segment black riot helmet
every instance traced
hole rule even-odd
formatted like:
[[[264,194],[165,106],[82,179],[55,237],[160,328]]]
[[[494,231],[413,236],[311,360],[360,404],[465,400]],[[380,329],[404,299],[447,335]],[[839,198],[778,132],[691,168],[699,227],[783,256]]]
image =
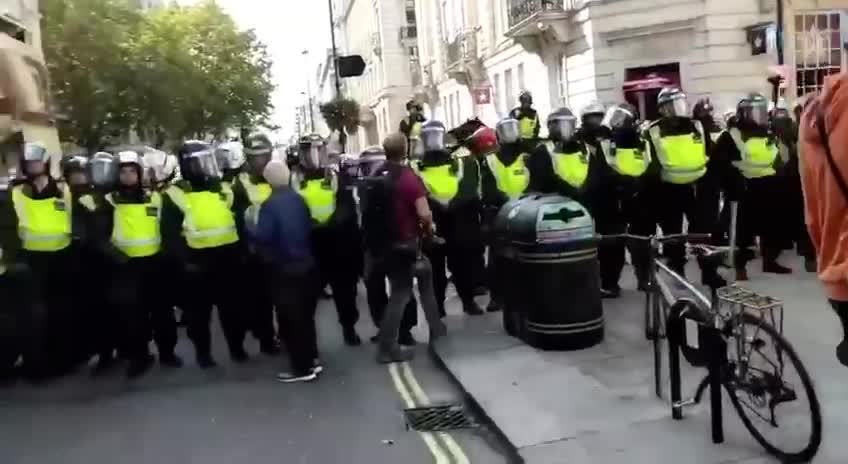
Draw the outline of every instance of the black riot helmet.
[[[249,170],[254,175],[261,176],[267,164],[272,158],[274,147],[268,136],[262,133],[251,133],[245,140],[243,146],[243,150]]]
[[[362,178],[374,176],[382,165],[386,162],[386,157],[384,149],[380,146],[376,145],[366,148],[360,155],[358,165],[358,177]]]
[[[190,182],[202,182],[214,179],[220,179],[221,175],[217,163],[216,157],[212,146],[202,141],[191,140],[185,142],[178,147],[177,154],[179,160],[180,172],[181,176]]]
[[[797,126],[789,110],[784,107],[777,107],[772,110],[770,117],[770,125],[775,134],[785,139],[794,139],[797,135]]]
[[[635,107],[628,103],[624,103],[620,104],[614,105],[607,110],[602,121],[602,125],[612,130],[625,130],[636,129],[638,124],[638,113]]]
[[[527,108],[531,107],[533,103],[533,99],[532,94],[530,91],[525,90],[520,93],[519,98],[519,102],[522,108]]]
[[[555,142],[566,142],[572,139],[576,131],[577,123],[577,119],[569,108],[563,107],[552,112],[547,119],[547,126],[550,139]]]
[[[438,121],[428,121],[423,124],[419,141],[416,147],[420,146],[424,153],[446,150],[446,130],[444,124]]]
[[[63,177],[70,184],[79,183],[81,182],[88,183],[88,173],[87,169],[88,161],[87,157],[80,155],[66,155],[61,160],[60,165]]]
[[[605,114],[605,107],[600,101],[594,101],[584,108],[581,114],[581,126],[590,131],[595,130],[600,128]]]
[[[709,98],[702,98],[697,101],[693,108],[692,113],[693,118],[700,121],[713,120],[714,116],[714,108]]]
[[[761,94],[755,93],[751,93],[740,100],[737,106],[736,114],[739,121],[743,123],[752,124],[758,127],[767,127],[769,120],[769,101]]]
[[[420,113],[423,111],[422,105],[413,99],[410,99],[406,104],[406,110],[411,113],[415,112]]]
[[[45,146],[37,142],[29,142],[23,144],[22,149],[19,154],[20,158],[21,169],[24,175],[29,178],[33,178],[43,175],[48,175],[50,156]]]
[[[520,136],[518,119],[510,118],[504,118],[496,124],[495,132],[496,131],[498,141],[500,145],[509,145],[518,143]]]
[[[88,172],[88,176],[91,183],[95,188],[101,191],[108,191],[112,189],[117,179],[118,171],[118,165],[113,154],[106,152],[97,152],[89,160],[87,164]]]
[[[657,99],[657,107],[660,114],[664,117],[670,118],[673,117],[680,117],[689,118],[689,108],[686,94],[680,89],[676,87],[665,87],[659,93]]]
[[[329,157],[325,140],[319,134],[310,134],[301,138],[299,146],[300,164],[304,169],[317,169],[329,165]]]

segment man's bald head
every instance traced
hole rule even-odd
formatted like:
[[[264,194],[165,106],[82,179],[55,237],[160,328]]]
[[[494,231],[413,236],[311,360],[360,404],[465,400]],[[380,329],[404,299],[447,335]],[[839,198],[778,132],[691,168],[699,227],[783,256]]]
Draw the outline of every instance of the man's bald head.
[[[407,143],[406,136],[399,132],[388,135],[383,142],[383,148],[387,159],[391,161],[400,161],[407,155]]]

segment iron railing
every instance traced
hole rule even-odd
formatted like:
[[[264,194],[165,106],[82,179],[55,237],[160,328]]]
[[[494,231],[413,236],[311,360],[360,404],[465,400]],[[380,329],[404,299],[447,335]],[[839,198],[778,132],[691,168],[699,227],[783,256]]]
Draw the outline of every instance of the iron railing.
[[[573,8],[574,0],[508,0],[508,22],[510,29],[523,21],[540,12],[555,11],[563,12]]]
[[[453,67],[463,62],[471,61],[477,58],[477,43],[476,36],[473,30],[469,30],[461,33],[453,40],[445,43],[445,64],[447,68]]]

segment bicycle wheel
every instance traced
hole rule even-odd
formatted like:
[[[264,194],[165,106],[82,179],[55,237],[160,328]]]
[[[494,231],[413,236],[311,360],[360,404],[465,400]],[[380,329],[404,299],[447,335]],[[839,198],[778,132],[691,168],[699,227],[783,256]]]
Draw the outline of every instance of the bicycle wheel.
[[[760,445],[783,463],[807,462],[812,459],[820,447],[822,436],[822,422],[820,406],[809,374],[792,346],[772,325],[749,314],[744,313],[730,322],[731,336],[746,338],[735,346],[728,347],[737,351],[735,358],[728,352],[728,370],[725,374],[724,384],[732,403],[744,425]],[[790,430],[790,437],[802,436],[800,440],[785,439],[771,435],[783,426],[783,430]],[[797,373],[797,382],[787,382],[785,368],[791,366]],[[762,351],[769,346],[774,349],[776,355],[774,359],[765,358]],[[756,356],[767,360],[764,368],[755,367],[753,360]],[[808,397],[809,408],[801,406],[801,393]],[[809,433],[798,433],[799,425],[809,425]],[[762,431],[756,424],[766,424],[766,428]],[[730,339],[728,343],[734,343],[734,339]],[[778,421],[778,410],[781,416]]]

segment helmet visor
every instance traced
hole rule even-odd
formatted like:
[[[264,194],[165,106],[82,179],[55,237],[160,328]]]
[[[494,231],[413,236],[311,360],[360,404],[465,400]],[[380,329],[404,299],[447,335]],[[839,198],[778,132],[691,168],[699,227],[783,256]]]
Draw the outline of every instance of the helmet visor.
[[[310,169],[316,169],[321,167],[327,163],[327,152],[325,144],[321,142],[311,142],[301,146],[300,161],[303,167]]]
[[[104,156],[95,156],[88,164],[90,182],[95,186],[100,188],[109,187],[114,183],[117,176],[117,164],[114,159],[115,158]]]
[[[566,116],[555,116],[548,119],[548,126],[549,136],[552,140],[561,141],[570,140],[576,131],[576,117],[572,116]]]
[[[501,144],[507,144],[516,143],[519,139],[520,135],[519,130],[519,124],[517,120],[513,119],[509,119],[500,122],[496,127],[496,131],[498,139]]]
[[[201,150],[203,151],[194,152],[188,155],[185,162],[187,172],[184,174],[197,177],[214,178],[220,177],[220,173],[218,167],[216,159],[212,151],[208,150]]]
[[[49,157],[46,148],[40,145],[31,143],[26,143],[24,149],[23,155],[25,161],[39,161],[46,162]]]
[[[685,96],[681,95],[661,106],[665,116],[670,117],[689,117],[689,106]]]
[[[359,177],[369,177],[374,176],[382,165],[386,162],[386,158],[384,154],[376,155],[369,155],[368,157],[360,158],[357,168]]]
[[[420,141],[421,146],[422,144],[424,152],[435,151],[441,151],[445,149],[445,131],[441,128],[429,128],[422,131]]]
[[[268,152],[263,154],[255,155],[251,155],[246,157],[248,167],[251,173],[257,175],[262,175],[262,173],[267,164],[271,161],[272,153]]]
[[[631,128],[635,126],[636,119],[636,115],[624,108],[618,106],[614,106],[607,110],[607,111],[601,124],[611,129],[626,128]]]
[[[743,113],[744,117],[755,124],[759,126],[767,126],[769,118],[768,113],[768,105],[759,102],[755,102]]]

